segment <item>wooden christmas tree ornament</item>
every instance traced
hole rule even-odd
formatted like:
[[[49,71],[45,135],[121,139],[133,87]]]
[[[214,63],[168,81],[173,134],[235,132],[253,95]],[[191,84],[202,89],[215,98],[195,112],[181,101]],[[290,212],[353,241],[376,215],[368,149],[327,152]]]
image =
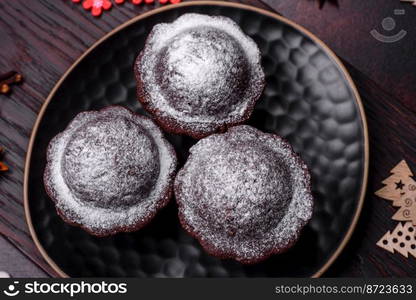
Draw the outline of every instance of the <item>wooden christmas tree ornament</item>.
[[[402,204],[398,211],[393,215],[392,219],[398,221],[408,221],[412,222],[412,224],[416,226],[416,193],[410,197],[407,197],[404,199]]]
[[[392,175],[381,182],[386,185],[375,193],[375,194],[380,197],[387,200],[393,201],[393,206],[398,206],[401,201],[402,196],[405,195],[408,190],[408,186],[415,184],[412,178],[413,174],[404,160],[402,160],[399,164],[394,167],[390,172]]]
[[[391,175],[382,182],[385,186],[376,192],[376,195],[384,199],[392,201],[392,205],[400,209],[393,215],[392,219],[398,221],[411,221],[416,226],[416,181],[412,178],[413,174],[408,165],[403,159],[400,163],[391,170]]]
[[[416,227],[410,222],[404,222],[404,226],[400,221],[391,234],[389,230],[377,243],[377,247],[378,246],[392,253],[398,252],[407,258],[409,254],[416,258],[416,237],[415,233],[416,231]]]

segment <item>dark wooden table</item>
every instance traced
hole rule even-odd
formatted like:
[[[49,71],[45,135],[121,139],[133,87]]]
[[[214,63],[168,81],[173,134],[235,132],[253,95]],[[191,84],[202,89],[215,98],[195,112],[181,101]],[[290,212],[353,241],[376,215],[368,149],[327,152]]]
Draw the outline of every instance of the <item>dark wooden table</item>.
[[[416,83],[416,59],[413,55],[415,39],[416,8],[392,0],[388,1],[371,0],[361,1],[348,0],[328,1],[321,10],[314,0],[242,0],[241,2],[276,11],[306,27],[327,43],[344,61],[358,87],[364,103],[370,132],[370,169],[368,190],[362,215],[357,228],[347,247],[325,275],[330,276],[369,277],[379,276],[412,277],[416,276],[416,258],[406,259],[398,254],[391,254],[374,245],[386,231],[394,228],[396,224],[389,219],[395,211],[388,202],[375,197],[373,192],[381,186],[381,180],[388,176],[390,169],[402,159],[406,159],[412,169],[416,171],[416,144],[413,140],[416,129]],[[30,133],[38,112],[47,95],[58,79],[81,54],[98,39],[121,23],[154,7],[150,5],[136,7],[128,3],[113,9],[99,18],[94,18],[77,5],[68,0],[63,1],[49,0],[15,0],[0,2],[0,74],[13,69],[21,72],[25,79],[23,84],[13,88],[13,93],[8,96],[0,95],[0,145],[7,148],[5,159],[11,170],[0,177],[0,233],[3,237],[0,254],[0,269],[17,276],[29,276],[56,275],[41,257],[31,240],[24,217],[23,206],[23,184],[24,160]],[[403,27],[408,33],[404,39],[394,44],[384,44],[371,37],[369,31],[374,28],[382,32],[381,19],[392,15],[395,8],[407,9],[405,16],[394,16],[398,30]]]

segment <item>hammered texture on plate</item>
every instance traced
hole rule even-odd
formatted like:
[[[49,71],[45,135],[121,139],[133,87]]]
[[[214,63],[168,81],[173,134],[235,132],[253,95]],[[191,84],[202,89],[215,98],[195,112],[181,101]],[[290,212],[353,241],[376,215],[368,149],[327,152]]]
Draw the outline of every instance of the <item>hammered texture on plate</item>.
[[[302,277],[311,276],[322,267],[337,248],[348,230],[358,204],[364,175],[365,162],[364,151],[365,143],[363,123],[355,96],[340,67],[323,48],[303,33],[283,22],[251,10],[213,5],[199,5],[176,8],[153,15],[130,25],[104,41],[84,58],[67,77],[51,100],[41,121],[35,140],[31,160],[28,186],[29,208],[34,228],[40,242],[50,257],[67,275],[75,277],[95,276],[172,277]],[[105,238],[96,238],[77,228],[65,224],[56,213],[53,203],[46,195],[42,179],[46,157],[46,149],[51,138],[64,129],[76,114],[85,110],[96,110],[112,104],[119,104],[141,113],[145,113],[136,98],[133,62],[141,49],[152,26],[160,22],[170,22],[185,12],[195,12],[232,17],[258,44],[262,53],[267,82],[265,91],[248,123],[263,131],[276,133],[288,139],[310,168],[312,176],[315,207],[312,220],[304,230],[297,245],[286,253],[269,259],[259,264],[248,266],[232,261],[218,259],[205,253],[196,240],[182,230],[178,221],[176,205],[173,200],[146,228],[134,233],[125,233]],[[184,163],[190,146],[196,142],[188,137],[168,135],[178,154],[180,166]]]

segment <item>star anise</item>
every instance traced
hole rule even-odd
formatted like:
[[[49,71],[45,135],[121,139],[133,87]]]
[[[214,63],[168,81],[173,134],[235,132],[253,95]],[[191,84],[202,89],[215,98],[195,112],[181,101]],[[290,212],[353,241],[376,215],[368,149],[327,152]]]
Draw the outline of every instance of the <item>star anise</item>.
[[[408,2],[412,4],[414,6],[416,6],[416,0],[399,0],[402,2]]]
[[[339,6],[338,0],[318,0],[320,10],[325,4],[326,3],[328,3],[333,5],[337,7]]]
[[[9,168],[4,163],[0,161],[0,172],[4,172],[8,170]],[[4,153],[4,148],[0,147],[0,160],[3,155]]]
[[[8,94],[11,90],[11,85],[21,83],[23,79],[21,74],[20,74],[15,71],[9,71],[9,72],[2,74],[0,74],[0,94]]]

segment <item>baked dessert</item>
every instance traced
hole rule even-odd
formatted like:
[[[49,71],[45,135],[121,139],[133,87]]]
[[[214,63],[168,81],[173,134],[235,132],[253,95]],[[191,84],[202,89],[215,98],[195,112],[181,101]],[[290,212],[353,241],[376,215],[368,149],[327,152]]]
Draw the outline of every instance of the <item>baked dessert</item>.
[[[161,131],[149,118],[135,114],[120,106],[111,106],[98,111],[80,112],[72,121],[65,130],[53,138],[48,146],[46,167],[44,175],[44,182],[47,193],[54,202],[58,213],[64,221],[81,227],[93,235],[103,236],[140,229],[152,219],[158,210],[166,205],[171,197],[173,180],[177,162],[173,147],[164,138]]]
[[[201,140],[190,149],[190,155],[184,167],[178,172],[174,185],[174,190],[179,209],[179,217],[183,228],[196,238],[208,253],[221,258],[229,258],[248,264],[259,262],[274,254],[282,253],[290,248],[297,240],[301,230],[312,216],[313,202],[309,172],[305,164],[293,150],[291,146],[279,136],[265,133],[246,125],[231,127],[226,133],[212,135]]]
[[[150,112],[157,123],[168,132],[188,135],[195,138],[201,138],[214,132],[223,131],[230,126],[244,122],[250,117],[256,102],[260,97],[265,85],[265,76],[261,66],[261,56],[258,47],[254,41],[244,33],[236,23],[227,17],[191,13],[183,15],[170,24],[162,23],[154,26],[146,41],[144,48],[137,58],[134,68],[137,84],[137,90],[138,98],[146,110]]]

